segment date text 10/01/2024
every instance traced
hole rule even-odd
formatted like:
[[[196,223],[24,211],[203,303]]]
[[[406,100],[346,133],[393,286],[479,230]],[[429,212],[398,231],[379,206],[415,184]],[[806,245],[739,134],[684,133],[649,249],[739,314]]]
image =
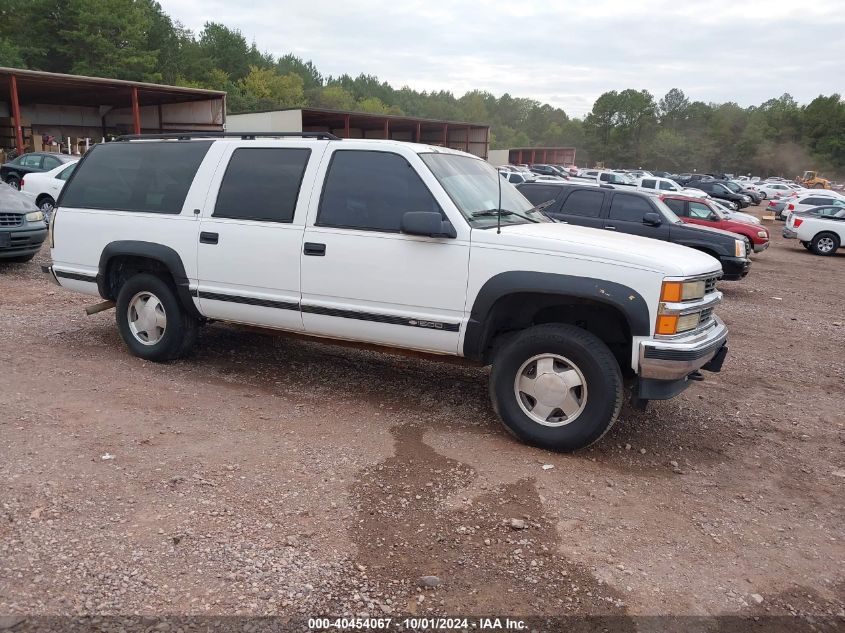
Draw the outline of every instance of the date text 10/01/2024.
[[[489,617],[475,618],[417,617],[397,618],[337,618],[324,617],[308,619],[309,630],[402,630],[416,631],[439,630],[527,630],[527,623],[520,619]]]

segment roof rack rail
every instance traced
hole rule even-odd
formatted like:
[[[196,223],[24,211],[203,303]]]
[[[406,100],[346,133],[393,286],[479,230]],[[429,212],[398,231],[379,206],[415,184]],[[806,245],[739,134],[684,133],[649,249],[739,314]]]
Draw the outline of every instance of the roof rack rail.
[[[289,137],[308,138],[323,140],[342,140],[338,137],[328,132],[212,132],[180,132],[145,134],[120,135],[114,140],[121,141],[166,139],[185,140],[200,138],[239,138],[243,140],[254,140],[258,138],[285,138]]]

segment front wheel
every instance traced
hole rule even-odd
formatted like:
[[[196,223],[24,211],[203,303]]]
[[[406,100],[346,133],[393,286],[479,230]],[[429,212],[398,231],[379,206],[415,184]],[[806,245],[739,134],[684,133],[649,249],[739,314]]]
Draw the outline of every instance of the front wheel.
[[[551,450],[572,451],[588,446],[601,438],[614,424],[621,408],[623,396],[623,381],[619,365],[607,346],[596,336],[575,326],[559,324],[533,326],[521,332],[508,341],[495,356],[491,373],[489,389],[493,406],[507,430],[526,443]]]
[[[196,339],[199,322],[184,310],[171,285],[159,277],[150,274],[142,273],[132,277],[121,287],[116,304],[116,320],[120,334],[132,354],[146,360],[161,362],[172,360],[183,356],[192,346]]]
[[[811,251],[818,255],[825,256],[829,256],[834,254],[840,245],[838,236],[833,233],[828,232],[824,232],[815,236],[811,242]]]
[[[49,195],[45,195],[40,199],[37,202],[39,209],[47,215],[49,216],[55,208],[55,201]]]
[[[18,177],[16,176],[10,176],[7,180],[6,182],[12,187],[17,190],[20,190],[20,181]]]
[[[743,237],[743,238],[745,245],[746,252],[746,256],[749,257],[753,254],[754,250],[753,249],[753,243],[750,238],[746,237]]]

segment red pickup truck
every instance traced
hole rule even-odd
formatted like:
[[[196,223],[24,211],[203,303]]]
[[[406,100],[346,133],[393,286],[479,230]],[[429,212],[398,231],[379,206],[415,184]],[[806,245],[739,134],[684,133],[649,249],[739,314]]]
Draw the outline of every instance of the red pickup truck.
[[[770,235],[768,230],[763,226],[732,220],[726,219],[720,211],[706,199],[697,198],[680,195],[662,195],[661,198],[666,205],[676,213],[684,223],[689,223],[712,227],[732,232],[741,236],[745,239],[747,252],[761,252],[769,246]]]

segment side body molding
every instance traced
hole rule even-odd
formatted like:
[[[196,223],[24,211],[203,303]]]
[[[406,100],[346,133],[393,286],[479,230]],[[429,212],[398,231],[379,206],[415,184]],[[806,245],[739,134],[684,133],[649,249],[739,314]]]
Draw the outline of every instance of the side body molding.
[[[100,257],[97,277],[98,293],[105,299],[117,299],[110,295],[107,274],[109,261],[116,256],[133,256],[142,257],[158,261],[167,267],[175,282],[178,297],[189,314],[199,318],[200,316],[192,297],[184,265],[178,253],[173,249],[165,245],[144,241],[125,240],[112,242],[106,245]]]
[[[492,332],[490,316],[497,301],[506,296],[526,293],[558,296],[563,300],[569,299],[586,300],[602,303],[615,308],[625,316],[632,336],[646,336],[650,334],[651,326],[648,306],[645,300],[638,292],[627,286],[599,279],[561,274],[526,271],[512,271],[494,275],[482,286],[474,301],[466,329],[463,353],[465,357],[474,360],[482,360]]]

